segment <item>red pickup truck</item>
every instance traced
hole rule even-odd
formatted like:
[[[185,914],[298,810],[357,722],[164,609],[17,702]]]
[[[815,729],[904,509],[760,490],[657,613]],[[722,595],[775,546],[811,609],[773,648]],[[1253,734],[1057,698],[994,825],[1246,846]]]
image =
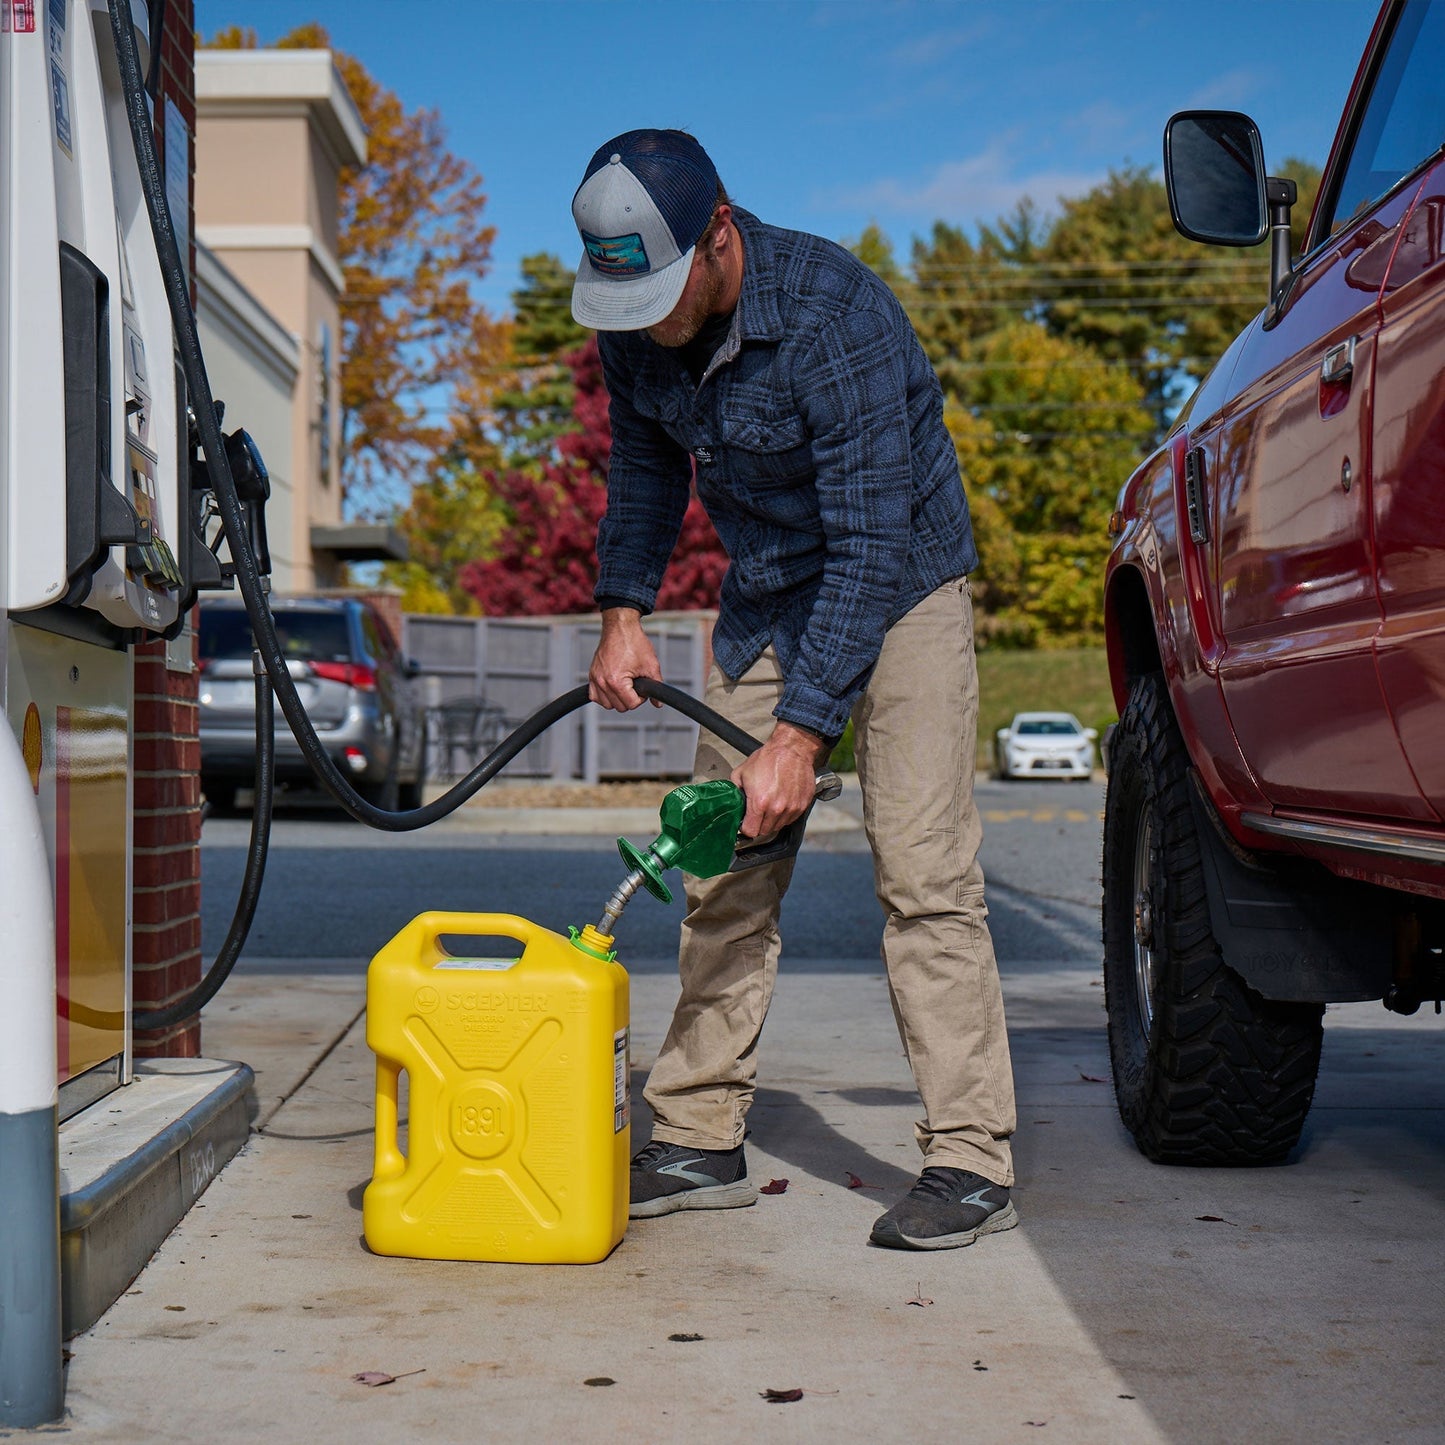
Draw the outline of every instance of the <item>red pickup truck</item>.
[[[1445,994],[1445,92],[1445,0],[1385,0],[1345,108],[1300,257],[1289,252],[1290,181],[1267,176],[1258,128],[1237,112],[1183,112],[1168,123],[1164,165],[1175,227],[1194,240],[1247,247],[1272,237],[1269,303],[1220,358],[1154,453],[1125,484],[1111,526],[1115,541],[1104,584],[1109,663],[1121,719],[1111,739],[1103,867],[1103,934],[1111,1058],[1120,1113],[1144,1154],[1163,1162],[1222,1165],[1279,1163],[1297,1145],[1315,1088],[1325,1002],[1376,999],[1405,1014]]]

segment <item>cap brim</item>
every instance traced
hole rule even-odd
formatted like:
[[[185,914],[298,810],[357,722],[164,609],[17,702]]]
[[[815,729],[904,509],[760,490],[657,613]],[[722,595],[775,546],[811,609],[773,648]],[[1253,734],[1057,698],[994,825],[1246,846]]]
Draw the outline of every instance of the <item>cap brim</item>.
[[[671,313],[685,289],[696,247],[689,247],[679,258],[660,270],[640,277],[620,279],[599,276],[593,269],[585,249],[574,283],[571,307],[573,317],[579,324],[600,331],[629,331],[645,329],[658,323]]]

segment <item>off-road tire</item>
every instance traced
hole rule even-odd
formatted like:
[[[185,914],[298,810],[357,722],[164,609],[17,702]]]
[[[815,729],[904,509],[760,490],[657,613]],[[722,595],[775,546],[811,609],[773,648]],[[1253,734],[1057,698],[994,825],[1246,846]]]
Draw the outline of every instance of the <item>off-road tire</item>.
[[[1228,966],[1211,931],[1200,850],[1190,798],[1189,759],[1160,674],[1137,679],[1111,743],[1111,767],[1106,800],[1103,854],[1104,980],[1112,1070],[1119,1112],[1142,1153],[1157,1162],[1198,1166],[1253,1166],[1281,1163],[1297,1143],[1313,1097],[1322,1041],[1322,1004],[1267,1001]]]

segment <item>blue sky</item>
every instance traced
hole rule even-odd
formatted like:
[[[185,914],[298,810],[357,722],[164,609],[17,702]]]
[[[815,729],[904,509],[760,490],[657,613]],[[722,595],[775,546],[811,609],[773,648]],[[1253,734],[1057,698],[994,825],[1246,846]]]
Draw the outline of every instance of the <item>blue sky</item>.
[[[495,311],[506,310],[523,255],[547,249],[573,262],[580,250],[570,216],[570,199],[592,150],[612,135],[639,126],[681,126],[699,136],[738,202],[768,220],[846,241],[876,221],[901,254],[939,218],[967,227],[991,220],[1028,193],[1046,210],[1128,162],[1157,168],[1163,124],[1172,111],[1199,105],[1243,109],[1260,123],[1271,168],[1291,154],[1322,163],[1377,8],[1376,0],[671,0],[504,0],[196,0],[196,24],[203,35],[229,23],[253,26],[263,44],[304,20],[316,20],[409,105],[439,110],[453,148],[482,171],[497,242],[481,298]]]

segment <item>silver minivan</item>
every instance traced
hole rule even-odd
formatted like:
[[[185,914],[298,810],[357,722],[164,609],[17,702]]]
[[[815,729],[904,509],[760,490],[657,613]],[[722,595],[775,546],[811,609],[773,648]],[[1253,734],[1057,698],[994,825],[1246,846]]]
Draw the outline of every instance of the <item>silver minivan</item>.
[[[370,802],[406,808],[420,806],[425,766],[424,713],[414,665],[402,657],[388,627],[372,605],[359,598],[275,597],[270,600],[277,634],[306,711],[328,753]],[[239,596],[203,597],[199,614],[200,670],[199,705],[202,790],[213,814],[234,813],[239,789],[252,787],[255,764],[255,705],[251,628]],[[279,708],[276,714],[276,777],[279,784],[307,784],[315,779]]]

